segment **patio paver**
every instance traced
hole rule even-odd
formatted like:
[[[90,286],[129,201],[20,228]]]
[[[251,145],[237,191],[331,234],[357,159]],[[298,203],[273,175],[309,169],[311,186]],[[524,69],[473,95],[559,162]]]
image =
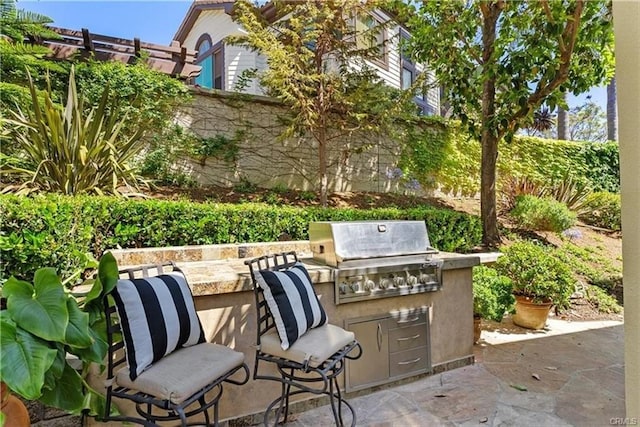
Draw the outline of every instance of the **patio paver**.
[[[508,319],[491,330],[483,332],[483,340],[475,348],[476,364],[446,372],[349,400],[356,409],[359,426],[581,426],[611,426],[611,418],[625,416],[624,383],[623,326],[621,322],[572,322],[550,319],[547,331],[537,332],[515,329]],[[332,425],[331,410],[327,405],[291,417],[288,426],[302,427]]]

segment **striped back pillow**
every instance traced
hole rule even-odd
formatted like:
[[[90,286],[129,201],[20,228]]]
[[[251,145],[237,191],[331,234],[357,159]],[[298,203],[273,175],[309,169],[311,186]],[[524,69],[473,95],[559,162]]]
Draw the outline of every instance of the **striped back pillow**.
[[[281,342],[282,349],[286,350],[309,329],[327,324],[327,316],[314,291],[309,274],[301,263],[297,263],[288,270],[278,271],[263,270],[256,273],[256,281],[262,290],[266,301],[275,323]]]
[[[153,363],[177,349],[204,342],[204,334],[194,306],[193,298],[185,277],[182,272],[175,271],[168,274],[130,280],[120,279],[113,294],[122,329],[130,375],[132,381]]]

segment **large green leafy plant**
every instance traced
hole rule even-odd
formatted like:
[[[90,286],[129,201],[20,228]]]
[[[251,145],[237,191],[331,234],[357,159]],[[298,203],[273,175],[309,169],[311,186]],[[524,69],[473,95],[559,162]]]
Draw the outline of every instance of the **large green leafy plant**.
[[[134,157],[139,154],[144,145],[142,129],[126,135],[121,132],[126,122],[126,116],[122,117],[117,112],[120,105],[109,96],[109,85],[105,86],[99,104],[86,111],[83,99],[77,93],[74,70],[70,74],[66,105],[62,106],[53,101],[53,94],[50,84],[44,95],[44,108],[39,104],[35,86],[29,74],[29,87],[32,99],[32,109],[25,114],[20,108],[14,114],[14,118],[6,121],[10,125],[11,137],[22,154],[22,167],[3,166],[2,172],[16,175],[25,180],[22,184],[6,187],[20,193],[42,190],[67,194],[92,193],[118,194],[121,186],[138,189],[138,184],[145,182],[130,164]]]
[[[559,253],[553,250],[531,242],[521,241],[508,246],[502,250],[503,255],[496,261],[496,270],[501,274],[507,277],[512,281],[514,294],[531,298],[535,302],[545,302],[550,300],[560,309],[568,307],[570,297],[575,290],[575,280],[569,267],[563,260]]]
[[[107,351],[105,321],[103,311],[103,298],[116,284],[118,277],[116,261],[109,252],[100,261],[97,276],[90,291],[81,303],[67,291],[53,268],[41,268],[35,274],[33,284],[11,277],[2,287],[3,308],[0,312],[0,379],[15,393],[28,400],[38,400],[47,405],[62,409],[70,413],[77,414],[88,408],[93,415],[101,413],[103,398],[87,384],[84,378],[91,363],[102,365]],[[68,355],[75,355],[82,363],[82,372],[75,369],[69,362]]]

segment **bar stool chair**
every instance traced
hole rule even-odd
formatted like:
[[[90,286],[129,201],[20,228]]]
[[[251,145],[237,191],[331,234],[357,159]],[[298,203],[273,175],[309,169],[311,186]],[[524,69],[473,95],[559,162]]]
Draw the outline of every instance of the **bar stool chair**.
[[[302,393],[309,393],[328,396],[336,425],[343,426],[343,406],[348,407],[352,415],[351,427],[356,425],[356,414],[353,408],[342,396],[337,378],[344,371],[346,359],[355,360],[362,356],[362,349],[352,332],[327,323],[327,317],[314,291],[309,274],[294,252],[285,252],[272,255],[268,255],[245,261],[250,270],[256,304],[257,318],[257,344],[253,378],[275,381],[281,383],[281,395],[267,406],[264,416],[264,425],[270,425],[269,418],[275,407],[274,425],[287,422],[290,397]],[[274,363],[280,376],[258,373],[261,362]]]
[[[238,385],[246,384],[249,378],[249,368],[244,362],[244,354],[222,345],[206,342],[195,308],[191,292],[184,275],[172,262],[155,266],[145,266],[120,271],[121,275],[126,274],[127,278],[119,280],[113,290],[104,297],[104,304],[107,324],[108,354],[106,389],[106,405],[103,420],[130,422],[147,426],[155,426],[157,422],[179,420],[182,426],[187,426],[187,420],[193,416],[203,414],[207,426],[211,425],[209,409],[213,407],[213,425],[218,427],[218,404],[223,392],[223,382]],[[136,411],[140,417],[112,414],[113,398],[127,399],[135,403]],[[238,371],[244,371],[243,378],[239,379],[230,378]]]

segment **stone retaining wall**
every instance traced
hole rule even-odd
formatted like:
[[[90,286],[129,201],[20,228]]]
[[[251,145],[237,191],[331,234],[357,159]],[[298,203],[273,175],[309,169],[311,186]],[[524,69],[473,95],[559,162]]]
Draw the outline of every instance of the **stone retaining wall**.
[[[234,94],[195,88],[193,102],[176,116],[178,123],[204,138],[211,138],[222,135],[230,142],[230,150],[237,144],[238,152],[236,158],[231,161],[210,157],[204,158],[199,162],[184,159],[180,167],[200,183],[224,186],[232,186],[244,180],[262,187],[272,187],[279,184],[291,189],[316,190],[318,181],[317,143],[311,138],[302,136],[283,139],[279,137],[283,130],[287,111],[283,105],[265,97]],[[331,140],[328,156],[329,168],[328,172],[329,192],[370,191],[383,192],[403,190],[397,178],[392,175],[401,149],[388,136],[341,132],[334,129],[329,131]]]

